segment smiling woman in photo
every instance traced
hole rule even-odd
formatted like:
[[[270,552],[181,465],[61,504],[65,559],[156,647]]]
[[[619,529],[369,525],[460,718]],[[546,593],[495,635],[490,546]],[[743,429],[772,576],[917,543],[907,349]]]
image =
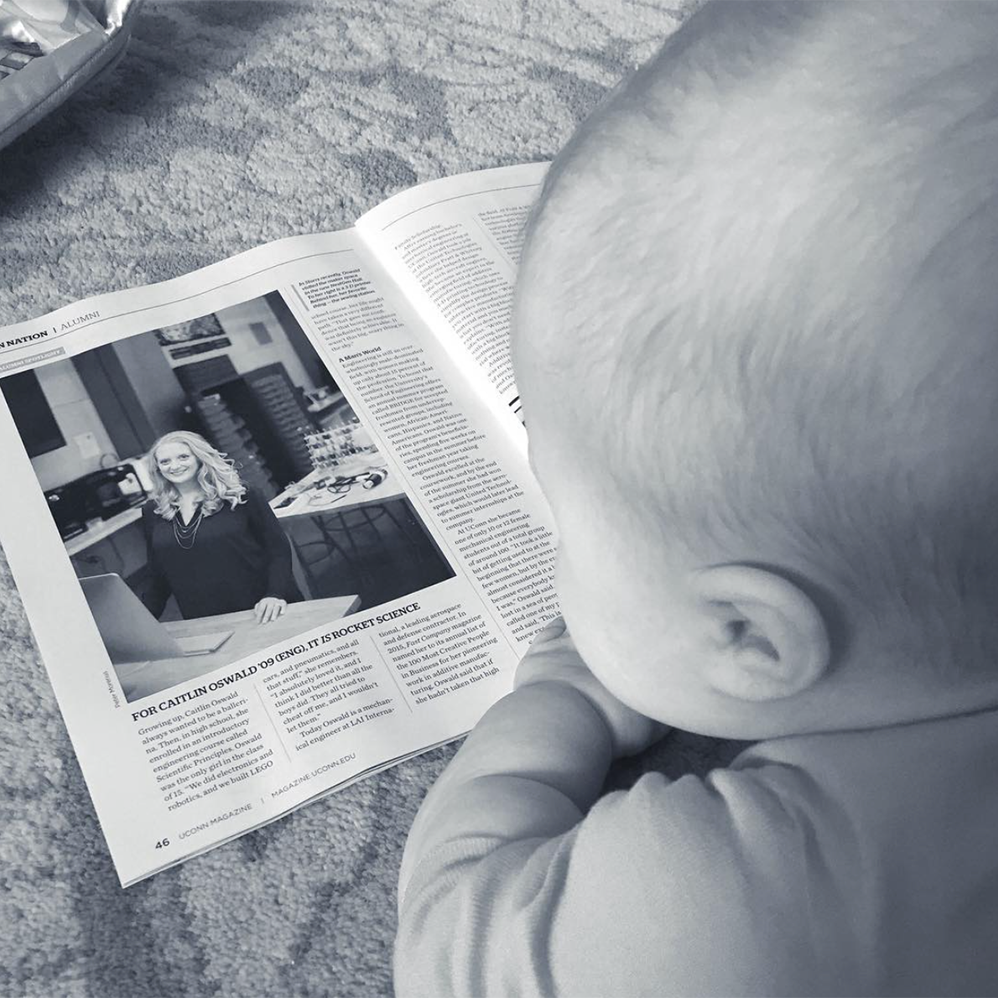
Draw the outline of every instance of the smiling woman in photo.
[[[198,434],[180,430],[166,434],[155,442],[146,458],[153,484],[152,497],[142,510],[150,579],[141,599],[158,618],[172,594],[182,615],[186,620],[253,608],[257,621],[264,624],[282,615],[288,603],[304,599],[293,577],[290,543],[268,503],[260,494],[244,485],[231,461]]]

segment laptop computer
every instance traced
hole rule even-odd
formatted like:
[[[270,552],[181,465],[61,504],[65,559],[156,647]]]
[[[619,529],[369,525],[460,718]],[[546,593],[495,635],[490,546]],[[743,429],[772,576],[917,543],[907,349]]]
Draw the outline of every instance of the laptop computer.
[[[175,637],[156,619],[119,575],[111,573],[79,579],[82,589],[110,658],[114,665],[209,654],[219,649],[231,636],[233,631],[222,631],[193,636]]]

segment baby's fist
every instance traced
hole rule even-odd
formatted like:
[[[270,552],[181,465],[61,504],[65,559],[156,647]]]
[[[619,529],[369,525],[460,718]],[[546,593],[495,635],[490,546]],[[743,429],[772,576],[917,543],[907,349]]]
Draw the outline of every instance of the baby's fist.
[[[611,694],[586,666],[576,649],[562,618],[558,617],[545,626],[536,636],[517,668],[514,679],[514,688],[519,688],[542,682],[562,683],[572,687],[585,696],[603,719],[611,738],[614,758],[637,754],[666,734],[666,727],[628,707]]]

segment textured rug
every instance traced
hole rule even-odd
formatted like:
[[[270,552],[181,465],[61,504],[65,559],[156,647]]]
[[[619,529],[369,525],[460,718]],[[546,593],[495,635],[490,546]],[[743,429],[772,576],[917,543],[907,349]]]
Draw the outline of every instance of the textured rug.
[[[491,0],[333,0],[316,4],[248,2],[149,3],[143,10],[127,57],[114,69],[0,155],[0,325],[24,319],[91,294],[170,278],[280,236],[347,227],[359,214],[399,189],[446,174],[551,157],[612,83],[671,33],[688,11],[645,0]],[[390,995],[390,951],[395,927],[395,878],[405,834],[421,798],[454,749],[433,751],[128,890],[119,889],[92,807],[6,566],[0,557],[0,718],[0,994],[121,996]],[[674,734],[650,761],[670,772],[702,770],[734,748]],[[619,771],[617,781],[632,780],[638,763]]]

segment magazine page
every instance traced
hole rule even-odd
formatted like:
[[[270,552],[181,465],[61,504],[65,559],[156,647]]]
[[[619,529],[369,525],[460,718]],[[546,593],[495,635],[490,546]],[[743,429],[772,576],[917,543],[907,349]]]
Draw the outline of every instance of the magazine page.
[[[509,351],[509,327],[513,288],[522,244],[524,223],[541,187],[548,163],[533,163],[481,171],[432,181],[394,196],[361,217],[355,225],[440,341],[446,346],[467,381],[486,397],[511,435],[525,448],[526,439],[519,424],[520,406]]]
[[[463,734],[511,684],[512,671],[533,631],[554,612],[552,522],[524,458],[358,236],[352,231],[282,240],[164,284],[94,298],[0,331],[0,446],[7,474],[0,496],[0,535],[123,886],[206,850],[378,768]]]

